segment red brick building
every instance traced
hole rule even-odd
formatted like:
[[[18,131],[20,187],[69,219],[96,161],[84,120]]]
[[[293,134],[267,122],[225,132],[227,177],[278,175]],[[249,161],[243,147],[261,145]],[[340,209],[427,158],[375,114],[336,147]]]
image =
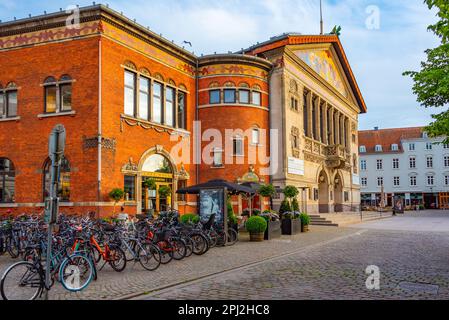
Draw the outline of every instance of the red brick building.
[[[49,184],[48,137],[55,124],[63,124],[67,132],[67,144],[60,184],[61,210],[70,213],[83,213],[94,211],[101,216],[110,214],[114,205],[108,194],[114,188],[124,188],[126,195],[122,205],[128,213],[138,213],[149,209],[162,210],[167,207],[177,208],[184,212],[196,212],[196,196],[183,196],[175,194],[178,188],[216,179],[224,179],[235,182],[270,182],[268,171],[270,164],[270,75],[275,67],[274,62],[251,53],[215,55],[198,57],[105,6],[96,5],[79,9],[79,24],[73,24],[71,15],[64,11],[0,24],[0,213],[11,210],[16,213],[42,211]],[[235,209],[241,212],[247,204],[240,198],[233,198]],[[256,199],[253,207],[266,208],[267,202]],[[157,191],[167,186],[171,192],[165,195]]]

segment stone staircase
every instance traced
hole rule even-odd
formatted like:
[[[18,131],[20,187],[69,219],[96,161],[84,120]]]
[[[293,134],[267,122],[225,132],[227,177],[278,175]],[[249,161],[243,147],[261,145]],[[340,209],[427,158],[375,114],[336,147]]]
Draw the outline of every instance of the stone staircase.
[[[364,211],[362,214],[363,218],[361,217],[360,212],[329,213],[327,214],[310,214],[311,221],[311,225],[328,226],[335,227],[348,225],[360,223],[369,221],[382,219],[391,217],[393,213],[389,212],[372,212]]]

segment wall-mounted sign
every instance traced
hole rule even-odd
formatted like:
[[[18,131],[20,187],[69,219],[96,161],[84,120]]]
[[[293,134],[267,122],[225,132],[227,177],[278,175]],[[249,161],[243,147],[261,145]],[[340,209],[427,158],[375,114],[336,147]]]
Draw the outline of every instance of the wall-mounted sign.
[[[288,173],[291,174],[304,176],[305,172],[305,164],[304,160],[296,159],[298,158],[289,157],[288,160]]]
[[[353,184],[356,185],[360,185],[360,176],[356,174],[353,174],[352,176]]]

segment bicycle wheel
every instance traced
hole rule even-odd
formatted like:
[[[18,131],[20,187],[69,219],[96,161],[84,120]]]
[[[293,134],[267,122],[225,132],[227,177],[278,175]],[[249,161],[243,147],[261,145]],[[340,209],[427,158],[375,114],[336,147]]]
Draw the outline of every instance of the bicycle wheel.
[[[0,294],[4,300],[35,300],[41,293],[44,287],[44,281],[43,276],[38,268],[33,263],[22,261],[11,265],[4,273],[0,282]]]
[[[128,242],[129,247],[124,244],[122,244],[122,247],[121,247],[125,254],[126,260],[128,262],[133,261],[136,259],[134,253],[135,251],[136,253],[136,241],[132,240]]]
[[[126,267],[127,262],[125,254],[122,249],[117,246],[117,247],[110,248],[109,256],[110,258],[109,263],[113,269],[117,272],[122,272]]]
[[[210,248],[214,248],[217,244],[218,240],[218,235],[214,232],[210,232],[207,234],[208,238],[209,246]]]
[[[172,261],[173,257],[170,251],[169,251],[171,248],[169,243],[165,241],[162,241],[157,244],[161,255],[161,264],[167,264]]]
[[[139,248],[138,253],[139,261],[143,268],[150,271],[154,271],[154,270],[158,269],[161,263],[161,254],[159,249],[155,246],[149,243],[143,243]]]
[[[169,243],[170,243],[171,248],[170,255],[176,260],[182,260],[186,255],[187,250],[185,242],[181,239],[176,238],[174,239],[170,239]]]
[[[59,272],[59,279],[64,288],[69,291],[74,292],[82,291],[84,289],[89,285],[92,280],[94,276],[94,268],[89,258],[80,254],[74,254],[63,261],[60,267]]]
[[[196,255],[202,255],[207,252],[209,247],[208,242],[206,237],[200,234],[194,234],[189,237],[192,239],[193,243],[193,253]]]
[[[228,236],[228,241],[227,245],[230,246],[234,245],[238,240],[238,233],[233,229],[229,229],[227,234]]]
[[[186,252],[185,257],[190,257],[193,253],[193,248],[194,244],[192,239],[188,236],[183,236],[182,239],[185,243],[186,247]]]
[[[19,256],[20,252],[20,248],[18,239],[14,238],[10,238],[8,244],[8,252],[13,259],[17,258]]]

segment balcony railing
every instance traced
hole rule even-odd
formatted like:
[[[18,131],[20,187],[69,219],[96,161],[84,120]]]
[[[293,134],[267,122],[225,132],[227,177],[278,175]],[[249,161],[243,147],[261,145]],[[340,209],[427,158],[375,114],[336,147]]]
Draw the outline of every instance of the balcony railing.
[[[347,162],[350,161],[350,156],[347,152],[346,148],[344,146],[340,145],[329,145],[331,146],[326,146],[326,165],[331,168],[339,169],[345,167]]]

